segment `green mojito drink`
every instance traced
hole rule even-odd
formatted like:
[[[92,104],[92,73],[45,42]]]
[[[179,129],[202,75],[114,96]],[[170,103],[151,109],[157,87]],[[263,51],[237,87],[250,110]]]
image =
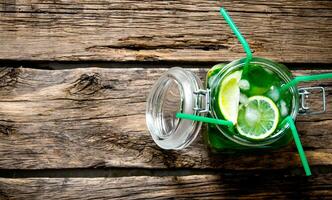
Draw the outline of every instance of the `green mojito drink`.
[[[290,115],[295,119],[298,108],[298,94],[296,88],[292,88],[282,93],[280,91],[281,86],[290,81],[292,76],[288,69],[284,66],[263,58],[253,58],[248,67],[244,73],[245,59],[236,60],[226,65],[222,64],[217,65],[208,72],[206,85],[211,91],[211,106],[209,115],[214,118],[227,120],[233,122],[235,128],[231,129],[224,126],[209,124],[205,138],[209,145],[213,151],[241,150],[256,149],[275,149],[287,145],[292,139],[292,135],[288,127],[280,127],[281,120]]]
[[[248,68],[244,69],[246,57],[232,62],[226,65],[217,65],[207,72],[205,85],[192,71],[177,67],[169,69],[155,82],[147,99],[146,116],[147,126],[152,137],[158,146],[164,149],[182,149],[190,145],[201,132],[213,151],[222,152],[255,149],[272,149],[281,147],[289,143],[292,139],[292,135],[289,129],[289,124],[279,125],[286,116],[290,116],[295,120],[299,107],[299,94],[295,85],[280,93],[281,86],[290,82],[293,78],[289,70],[284,66],[269,60],[261,58],[251,58]],[[234,126],[217,125],[194,120],[178,118],[178,113],[199,117],[206,117],[226,121]],[[204,125],[207,129],[201,129]]]

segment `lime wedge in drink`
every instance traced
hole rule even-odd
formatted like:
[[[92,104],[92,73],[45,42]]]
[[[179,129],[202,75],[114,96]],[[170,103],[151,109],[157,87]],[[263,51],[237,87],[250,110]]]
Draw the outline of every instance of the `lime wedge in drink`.
[[[207,73],[207,78],[209,78],[219,72],[226,64],[222,63],[221,63],[214,65]]]
[[[279,119],[279,111],[276,105],[270,98],[263,96],[253,96],[248,99],[247,103],[240,106],[238,115],[237,124],[236,128],[240,134],[248,138],[257,140],[264,139],[271,135],[275,130],[277,126]]]
[[[238,84],[241,77],[242,71],[236,71],[226,77],[222,82],[220,86],[220,88],[218,98],[220,110],[225,119],[230,121],[234,124],[236,124],[237,123],[238,111],[240,96],[240,89]]]

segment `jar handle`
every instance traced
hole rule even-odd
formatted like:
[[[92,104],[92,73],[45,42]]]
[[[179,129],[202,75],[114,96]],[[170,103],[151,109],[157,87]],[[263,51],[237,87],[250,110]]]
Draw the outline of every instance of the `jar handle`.
[[[299,87],[298,92],[300,96],[300,101],[299,114],[302,115],[312,115],[324,113],[326,110],[326,100],[325,91],[324,87],[308,87],[304,88],[300,88]],[[315,91],[321,93],[322,99],[322,109],[317,111],[312,111],[308,103],[309,96]]]

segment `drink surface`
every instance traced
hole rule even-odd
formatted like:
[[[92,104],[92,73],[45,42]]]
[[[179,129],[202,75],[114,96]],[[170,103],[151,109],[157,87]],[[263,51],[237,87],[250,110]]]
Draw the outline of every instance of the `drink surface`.
[[[207,87],[220,88],[212,92],[212,99],[214,103],[213,111],[218,118],[233,121],[235,127],[232,131],[226,127],[217,127],[211,124],[208,125],[208,132],[205,138],[208,142],[211,148],[215,150],[236,149],[253,149],[253,147],[242,145],[229,139],[229,137],[235,137],[241,140],[249,141],[254,144],[274,137],[279,131],[278,125],[286,116],[290,115],[292,106],[292,96],[289,91],[280,95],[280,88],[285,82],[280,76],[273,71],[259,64],[251,63],[245,74],[242,74],[244,67],[239,67],[228,73],[220,76],[219,72],[225,66],[220,64],[212,68],[207,75]],[[254,148],[263,148],[274,149],[286,145],[291,139],[291,134],[288,130],[280,139],[268,145],[255,146]]]

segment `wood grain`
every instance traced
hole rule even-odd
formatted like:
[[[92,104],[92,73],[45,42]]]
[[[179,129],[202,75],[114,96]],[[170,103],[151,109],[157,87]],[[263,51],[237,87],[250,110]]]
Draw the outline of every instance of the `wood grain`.
[[[158,148],[153,142],[146,128],[145,121],[145,104],[147,95],[152,85],[166,69],[124,69],[116,69],[94,68],[81,69],[55,70],[40,70],[25,68],[2,68],[0,74],[0,169],[28,169],[114,167],[171,168],[187,167],[198,168],[214,168],[238,170],[263,169],[279,169],[300,167],[301,165],[294,145],[275,152],[265,153],[252,153],[236,155],[221,155],[209,154],[200,136],[195,143],[185,150],[181,151],[165,151]],[[311,166],[332,165],[332,144],[331,140],[332,110],[332,81],[321,82],[327,89],[327,113],[318,116],[306,117],[298,117],[298,128]],[[324,70],[302,71],[293,71],[297,74],[331,72],[331,70]],[[191,69],[203,79],[207,69]],[[314,99],[315,105],[319,105],[318,99]]]
[[[242,48],[218,12],[219,6],[217,1],[190,0],[186,1],[149,1],[133,0],[129,1],[109,0],[61,0],[57,1],[47,0],[0,0],[0,59],[11,60],[60,60],[64,61],[85,60],[112,61],[228,61],[244,56]],[[230,14],[247,39],[255,55],[269,58],[284,62],[305,63],[332,63],[332,1],[303,1],[297,0],[251,1],[238,0],[223,2],[223,5],[228,9]]]
[[[173,199],[271,199],[328,199],[332,198],[332,175],[330,174],[318,174],[309,178],[304,177],[264,176],[238,176],[204,175],[168,177],[150,177],[146,176],[136,177],[106,178],[39,178],[17,179],[8,179],[0,178],[0,198],[6,200],[17,199],[15,200],[46,199],[88,199]]]

